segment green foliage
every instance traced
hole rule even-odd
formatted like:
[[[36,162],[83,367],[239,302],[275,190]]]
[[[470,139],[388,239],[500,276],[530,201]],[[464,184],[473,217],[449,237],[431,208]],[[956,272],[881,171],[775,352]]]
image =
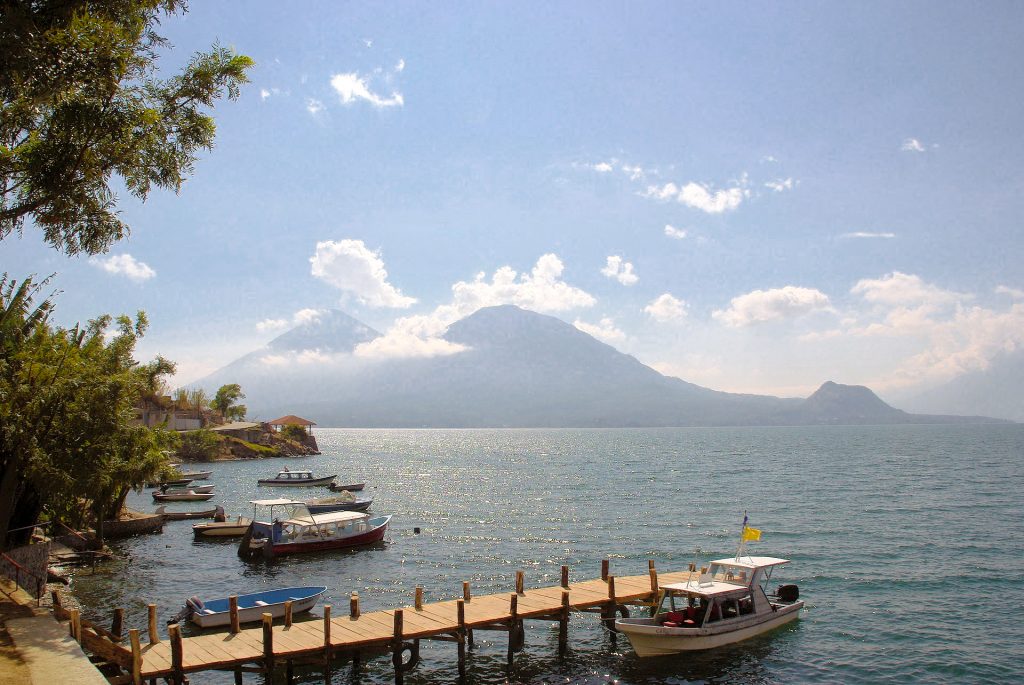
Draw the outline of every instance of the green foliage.
[[[180,459],[194,461],[212,461],[222,450],[222,438],[215,433],[206,429],[189,431],[182,434],[177,454]]]
[[[104,316],[70,330],[52,326],[46,321],[53,304],[46,300],[36,308],[32,303],[40,290],[29,278],[18,284],[4,275],[0,280],[0,546],[6,545],[6,532],[13,520],[22,525],[32,524],[43,510],[73,525],[82,523],[88,513],[97,522],[116,515],[130,489],[155,474],[167,462],[163,452],[174,440],[166,432],[147,429],[135,421],[135,408],[141,396],[154,391],[163,376],[173,373],[174,365],[161,357],[145,365],[133,360],[134,347],[148,324],[142,312],[136,318]]]
[[[215,133],[213,118],[204,112],[223,96],[236,100],[253,60],[218,45],[194,55],[182,72],[165,79],[158,78],[157,53],[167,43],[156,31],[161,15],[185,11],[185,3],[174,0],[41,0],[3,3],[0,24],[0,240],[23,229],[26,219],[43,232],[46,243],[68,254],[104,252],[130,231],[116,210],[117,199],[110,187],[111,176],[117,175],[131,194],[144,200],[153,186],[178,191],[192,170],[199,151],[212,149]]]
[[[238,400],[245,398],[245,394],[241,391],[240,384],[227,384],[220,387],[216,393],[214,398],[210,403],[210,407],[219,412],[228,420],[239,420],[244,419],[247,409],[244,405],[237,404]]]
[[[305,438],[307,434],[304,427],[296,425],[284,425],[280,432],[281,436],[290,440],[301,443]]]

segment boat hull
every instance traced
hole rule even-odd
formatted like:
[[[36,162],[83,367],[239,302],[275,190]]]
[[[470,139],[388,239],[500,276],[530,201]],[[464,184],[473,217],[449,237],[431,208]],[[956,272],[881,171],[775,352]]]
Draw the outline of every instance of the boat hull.
[[[239,538],[245,535],[245,531],[249,530],[249,524],[253,522],[244,518],[242,522],[234,521],[222,523],[202,523],[192,526],[192,534],[199,540],[206,538]]]
[[[154,493],[153,497],[155,501],[163,502],[176,501],[205,501],[214,497],[214,493],[173,494],[165,495],[158,493]]]
[[[372,503],[372,499],[361,499],[353,502],[349,502],[326,504],[313,504],[307,503],[307,508],[312,515],[320,514],[338,511],[364,511],[368,510]]]
[[[185,479],[198,480],[203,480],[207,479],[212,475],[213,471],[203,471],[205,472],[182,473],[181,478]]]
[[[170,521],[196,519],[203,519],[214,518],[217,512],[216,508],[211,510],[192,512],[174,512],[162,511],[163,507],[159,507],[154,513],[162,515],[165,521]]]
[[[261,479],[257,481],[258,485],[269,486],[280,486],[301,487],[320,486],[327,485],[334,481],[337,476],[330,476],[326,477],[305,479]]]
[[[669,628],[655,623],[653,619],[620,619],[615,622],[616,628],[627,637],[639,657],[663,656],[684,652],[711,649],[742,641],[775,629],[798,618],[803,601],[780,607],[777,611],[755,616],[739,625],[708,628]]]
[[[238,597],[239,607],[238,614],[240,623],[255,622],[262,620],[263,613],[269,613],[275,618],[279,618],[285,615],[285,600],[260,605],[253,602],[255,597],[265,596],[263,592],[250,595],[242,595]],[[230,611],[226,610],[207,613],[194,610],[191,615],[192,622],[202,628],[230,625]],[[292,603],[292,613],[297,614],[310,610],[327,588],[323,588],[316,592],[303,597],[289,598]],[[206,606],[218,606],[226,600],[217,600]],[[297,591],[305,591],[311,588],[293,588]]]
[[[333,491],[361,491],[365,488],[365,483],[357,483],[353,484],[344,484],[340,485],[336,484],[332,484],[329,488]]]
[[[296,542],[272,543],[268,540],[262,543],[262,552],[265,557],[271,558],[284,555],[340,549],[367,545],[379,542],[384,539],[391,516],[384,516],[377,519],[371,519],[371,524],[375,521],[381,521],[368,530],[357,534],[323,540],[313,540]]]

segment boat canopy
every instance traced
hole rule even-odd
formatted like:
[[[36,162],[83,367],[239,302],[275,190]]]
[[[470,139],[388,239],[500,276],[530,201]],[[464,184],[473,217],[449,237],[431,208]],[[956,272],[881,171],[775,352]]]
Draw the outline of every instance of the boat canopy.
[[[738,558],[730,558],[715,560],[709,563],[725,566],[730,566],[755,569],[771,567],[789,563],[791,560],[771,557],[760,557],[742,556]]]
[[[296,516],[283,521],[283,523],[303,526],[328,524],[333,523],[341,523],[368,518],[368,514],[364,512],[348,511],[338,511],[320,514],[305,516]]]
[[[299,478],[312,477],[312,472],[307,470],[293,470],[285,469],[277,474],[277,478]]]
[[[708,598],[717,597],[728,595],[741,595],[750,593],[750,588],[746,586],[740,586],[733,583],[713,582],[700,584],[696,581],[667,584],[661,587],[667,592],[670,592]]]
[[[249,502],[257,506],[276,506],[297,505],[304,504],[303,502],[282,498],[277,499],[255,500]]]

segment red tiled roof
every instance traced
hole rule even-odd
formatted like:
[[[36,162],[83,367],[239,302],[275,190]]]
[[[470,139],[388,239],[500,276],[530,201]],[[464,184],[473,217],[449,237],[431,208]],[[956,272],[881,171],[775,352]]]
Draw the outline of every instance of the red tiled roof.
[[[290,425],[312,426],[316,423],[294,415],[287,415],[267,422],[267,423],[273,426]]]

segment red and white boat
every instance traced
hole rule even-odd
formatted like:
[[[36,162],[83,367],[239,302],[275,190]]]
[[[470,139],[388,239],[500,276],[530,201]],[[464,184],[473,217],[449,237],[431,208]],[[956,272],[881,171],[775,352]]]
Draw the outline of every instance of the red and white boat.
[[[266,519],[261,521],[254,512],[253,521],[240,544],[238,552],[240,557],[247,558],[259,555],[270,559],[281,555],[353,547],[382,541],[392,516],[388,515],[371,517],[368,513],[353,511],[338,511],[315,515],[310,513],[304,502],[285,499],[251,501],[256,512],[261,506],[269,510]]]

